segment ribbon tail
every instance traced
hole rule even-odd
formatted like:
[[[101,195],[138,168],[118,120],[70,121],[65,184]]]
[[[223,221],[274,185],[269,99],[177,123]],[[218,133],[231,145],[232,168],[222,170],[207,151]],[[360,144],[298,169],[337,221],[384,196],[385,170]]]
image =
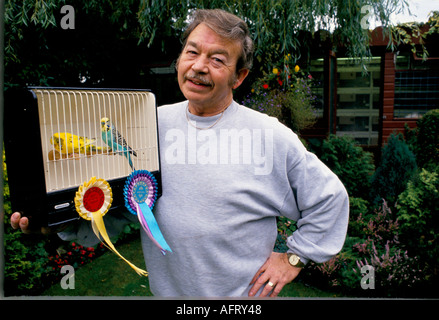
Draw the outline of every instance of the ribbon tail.
[[[143,221],[142,225],[147,233],[151,238],[156,245],[160,248],[164,255],[166,251],[173,252],[169,246],[164,238],[163,234],[161,232],[159,227],[149,206],[145,203],[137,204],[139,220]]]
[[[103,219],[103,218],[100,211],[96,211],[98,212],[92,212],[92,228],[97,237],[106,245],[116,254],[135,270],[139,275],[143,276],[147,276],[148,272],[137,267],[121,255],[116,249],[112,243],[107,233]]]
[[[137,215],[140,223],[147,235],[153,242],[162,252],[164,255],[165,251],[162,247],[156,240],[153,236],[149,227],[146,221],[144,216],[143,216],[142,212],[139,208],[139,206],[137,206]]]

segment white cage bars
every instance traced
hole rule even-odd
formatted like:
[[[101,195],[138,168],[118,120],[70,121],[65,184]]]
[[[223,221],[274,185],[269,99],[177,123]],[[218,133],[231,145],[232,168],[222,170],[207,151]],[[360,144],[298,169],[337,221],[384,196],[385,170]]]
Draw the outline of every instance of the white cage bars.
[[[56,191],[79,186],[94,176],[108,180],[127,177],[132,171],[126,156],[111,149],[102,139],[101,118],[108,118],[138,156],[131,155],[135,169],[144,169],[152,172],[159,169],[158,140],[157,131],[155,98],[153,94],[147,91],[123,90],[117,90],[41,89],[33,89],[38,99],[38,106],[44,163],[46,192]]]

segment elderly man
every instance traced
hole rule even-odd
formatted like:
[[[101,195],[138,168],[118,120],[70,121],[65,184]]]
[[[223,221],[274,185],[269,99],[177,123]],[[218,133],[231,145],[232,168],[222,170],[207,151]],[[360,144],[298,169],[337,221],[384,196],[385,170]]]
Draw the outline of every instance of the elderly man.
[[[188,101],[160,107],[158,113],[163,196],[156,203],[155,216],[162,231],[173,252],[163,255],[142,232],[142,245],[146,264],[149,274],[151,291],[158,296],[277,296],[285,284],[295,279],[304,265],[310,260],[321,262],[328,260],[340,251],[345,239],[348,221],[348,196],[341,182],[317,157],[307,151],[293,132],[274,119],[238,104],[233,99],[233,91],[244,81],[251,67],[253,46],[247,26],[240,18],[221,10],[197,10],[184,35],[183,49],[177,63],[179,87]],[[273,253],[277,234],[276,217],[283,215],[296,221],[298,228],[287,241],[288,253]],[[77,224],[59,235],[66,240],[75,239],[91,244],[95,240],[88,224]],[[107,216],[109,229],[119,230],[129,219]],[[16,214],[11,218],[12,226],[26,228],[28,221]]]

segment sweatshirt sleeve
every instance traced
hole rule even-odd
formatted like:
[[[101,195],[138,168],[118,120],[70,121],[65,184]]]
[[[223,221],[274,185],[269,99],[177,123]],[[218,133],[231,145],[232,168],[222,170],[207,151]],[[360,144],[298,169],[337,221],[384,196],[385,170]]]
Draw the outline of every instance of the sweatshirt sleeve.
[[[345,187],[336,175],[322,162],[313,154],[309,152],[304,148],[299,148],[300,160],[295,162],[287,173],[291,189],[287,193],[283,206],[283,211],[285,216],[297,221],[297,229],[287,240],[288,251],[297,254],[306,263],[310,260],[320,263],[330,260],[334,256],[342,249],[346,237],[349,215],[349,199]]]

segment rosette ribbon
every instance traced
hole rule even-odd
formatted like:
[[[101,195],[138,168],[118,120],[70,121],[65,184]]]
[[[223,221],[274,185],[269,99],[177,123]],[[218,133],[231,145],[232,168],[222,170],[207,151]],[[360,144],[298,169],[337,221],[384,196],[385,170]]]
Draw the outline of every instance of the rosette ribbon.
[[[172,252],[172,251],[161,232],[156,220],[153,214],[152,209],[157,198],[157,192],[158,184],[156,179],[148,170],[136,170],[127,178],[124,189],[125,207],[133,214],[137,216],[142,227],[148,236],[161,251],[165,255],[167,251]]]
[[[145,276],[149,275],[146,271],[139,268],[123,257],[116,249],[112,243],[107,233],[103,219],[104,216],[108,211],[111,206],[113,200],[113,196],[111,188],[107,181],[93,177],[89,181],[80,186],[75,196],[75,206],[78,213],[83,219],[91,221],[93,231],[100,241],[116,254],[135,270],[140,275]]]

